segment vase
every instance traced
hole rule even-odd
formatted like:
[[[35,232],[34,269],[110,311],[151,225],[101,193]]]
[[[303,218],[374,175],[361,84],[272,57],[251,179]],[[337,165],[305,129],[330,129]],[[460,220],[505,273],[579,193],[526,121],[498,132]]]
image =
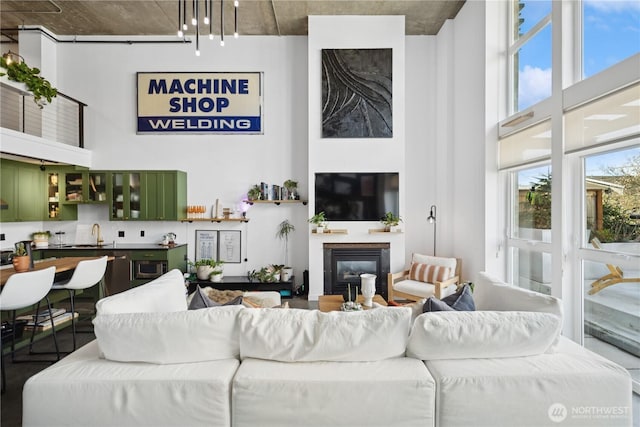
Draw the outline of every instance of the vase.
[[[29,270],[30,264],[30,257],[28,256],[14,256],[12,260],[13,267],[16,272],[24,272]]]
[[[373,298],[375,294],[375,283],[377,276],[373,274],[364,273],[360,275],[361,279],[361,293],[364,299],[363,305],[367,307],[372,307],[373,302]]]
[[[210,275],[210,281],[213,282],[221,282],[223,277],[223,273],[221,272],[215,272]]]
[[[286,267],[282,269],[282,273],[280,273],[281,278],[283,282],[288,282],[290,279],[291,281],[291,276],[293,276],[293,268],[289,267]]]
[[[203,281],[208,280],[210,276],[213,271],[213,267],[206,265],[202,266],[198,266],[196,274],[198,279]]]

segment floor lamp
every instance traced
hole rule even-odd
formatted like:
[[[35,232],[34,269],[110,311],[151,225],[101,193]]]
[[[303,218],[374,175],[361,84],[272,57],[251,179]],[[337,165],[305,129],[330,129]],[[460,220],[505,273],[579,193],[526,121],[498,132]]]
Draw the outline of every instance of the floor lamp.
[[[434,228],[433,229],[433,256],[436,256],[436,207],[435,205],[431,205],[429,215],[427,219],[429,223],[432,223]]]

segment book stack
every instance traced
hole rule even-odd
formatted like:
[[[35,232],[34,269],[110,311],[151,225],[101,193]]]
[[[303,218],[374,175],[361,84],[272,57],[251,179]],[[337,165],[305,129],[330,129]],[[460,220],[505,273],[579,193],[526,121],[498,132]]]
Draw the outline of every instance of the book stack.
[[[33,315],[21,316],[17,319],[28,320],[24,330],[32,331],[34,328],[38,331],[45,331],[51,329],[51,317],[55,326],[68,321],[79,316],[77,312],[71,313],[62,308],[52,308],[51,311],[47,309],[42,310]]]

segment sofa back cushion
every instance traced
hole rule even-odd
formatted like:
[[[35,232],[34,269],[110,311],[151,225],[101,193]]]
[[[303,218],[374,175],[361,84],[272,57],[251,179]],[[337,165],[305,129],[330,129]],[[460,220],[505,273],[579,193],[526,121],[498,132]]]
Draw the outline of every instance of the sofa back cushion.
[[[102,299],[96,303],[96,311],[98,315],[105,314],[128,313],[165,312],[169,312],[187,310],[186,295],[186,291],[183,274],[179,269],[174,269],[148,283]]]
[[[237,317],[239,312],[245,310],[242,306],[236,305],[192,310],[177,311],[171,312],[107,314],[96,316],[93,321],[95,334],[101,351],[106,359],[123,362],[143,362],[161,364],[186,363],[226,359],[239,357],[238,328]]]
[[[453,311],[425,313],[417,317],[413,325],[407,349],[407,355],[424,360],[483,358],[499,358],[528,356],[545,353],[559,336],[561,328],[561,319],[557,316],[549,313],[527,312],[507,312],[491,311],[457,312]]]
[[[484,272],[480,272],[474,289],[473,296],[477,310],[498,311],[526,311],[551,313],[562,319],[562,307],[561,300],[555,297],[543,294],[518,287],[509,285],[498,279]]]
[[[281,310],[273,309],[245,310],[239,313],[241,359],[252,358],[289,362],[336,361],[376,361],[405,355],[411,321],[411,309],[404,307],[381,307],[375,309],[356,312],[321,312],[317,310],[303,310],[297,309]]]
[[[428,266],[432,268],[436,267],[440,267],[444,273],[444,269],[448,269],[446,276],[443,280],[450,278],[455,276],[456,272],[457,262],[457,258],[438,257],[414,253],[412,256],[412,264],[422,264]]]

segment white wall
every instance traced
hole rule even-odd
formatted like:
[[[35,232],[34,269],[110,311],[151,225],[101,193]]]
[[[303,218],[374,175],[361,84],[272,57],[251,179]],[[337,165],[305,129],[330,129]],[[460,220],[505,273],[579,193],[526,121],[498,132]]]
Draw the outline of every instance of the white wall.
[[[405,55],[404,16],[310,16],[308,28],[308,129],[309,147],[308,176],[310,200],[309,213],[315,212],[314,193],[313,185],[316,172],[344,171],[349,172],[374,171],[399,172],[400,184],[400,216],[405,216],[405,183],[407,179],[405,172]],[[392,94],[393,136],[389,138],[340,138],[322,139],[322,96],[321,92],[322,70],[321,49],[341,49],[392,48]],[[323,242],[391,242],[390,259],[391,271],[398,271],[404,267],[405,255],[405,243],[404,234],[369,234],[368,229],[380,227],[381,223],[368,221],[350,222],[329,221],[329,228],[347,229],[348,234],[310,234],[309,245],[309,299],[314,300],[323,293]],[[311,227],[306,232],[310,233]]]
[[[401,174],[401,212],[405,232],[392,241],[392,271],[405,267],[412,252],[432,254],[433,226],[426,221],[430,204],[438,205],[438,254],[463,257],[463,279],[470,279],[485,266],[485,224],[493,206],[485,216],[485,166],[486,131],[485,120],[485,77],[484,6],[478,2],[466,2],[455,21],[448,21],[437,36],[405,36],[397,17],[371,17],[359,24],[324,24],[323,38],[312,40],[306,37],[243,37],[229,40],[224,48],[205,42],[200,57],[195,57],[193,45],[178,44],[64,43],[57,44],[57,87],[65,93],[88,104],[86,111],[86,146],[91,152],[91,167],[98,169],[179,169],[188,172],[188,204],[212,205],[218,197],[224,205],[238,206],[250,186],[261,181],[277,184],[289,178],[298,180],[304,198],[311,196],[309,186],[315,170],[398,170]],[[264,135],[136,135],[135,73],[141,71],[264,71]],[[392,47],[394,51],[394,137],[390,140],[351,141],[350,145],[320,139],[320,48]],[[315,260],[322,240],[310,235],[308,221],[314,206],[255,205],[248,210],[248,225],[164,222],[109,222],[107,207],[79,206],[79,224],[101,223],[106,242],[157,242],[170,230],[190,245],[189,256],[193,257],[195,229],[239,229],[243,231],[243,254],[249,261],[225,267],[228,275],[242,274],[267,264],[284,262],[281,242],[275,238],[277,224],[287,217],[297,226],[290,242],[290,259],[300,283],[304,268],[321,272]],[[3,248],[41,228],[66,231],[73,240],[76,222],[0,224],[7,237]],[[349,235],[331,237],[331,241],[375,241],[381,237],[366,232],[380,223],[348,224]],[[334,223],[333,228],[347,228],[346,224]],[[126,238],[117,238],[118,231],[125,231]],[[311,294],[319,294],[317,281]],[[383,19],[384,25],[375,25],[376,19]]]
[[[438,124],[446,127],[439,132],[438,151],[438,239],[444,255],[455,255],[463,260],[463,280],[474,280],[477,273],[485,269],[485,215],[492,216],[496,214],[494,206],[488,206],[485,213],[485,201],[487,197],[485,185],[485,144],[495,143],[487,138],[485,113],[485,2],[466,2],[454,20],[447,23],[438,36],[438,101],[440,106]],[[443,68],[441,60],[447,64]]]

